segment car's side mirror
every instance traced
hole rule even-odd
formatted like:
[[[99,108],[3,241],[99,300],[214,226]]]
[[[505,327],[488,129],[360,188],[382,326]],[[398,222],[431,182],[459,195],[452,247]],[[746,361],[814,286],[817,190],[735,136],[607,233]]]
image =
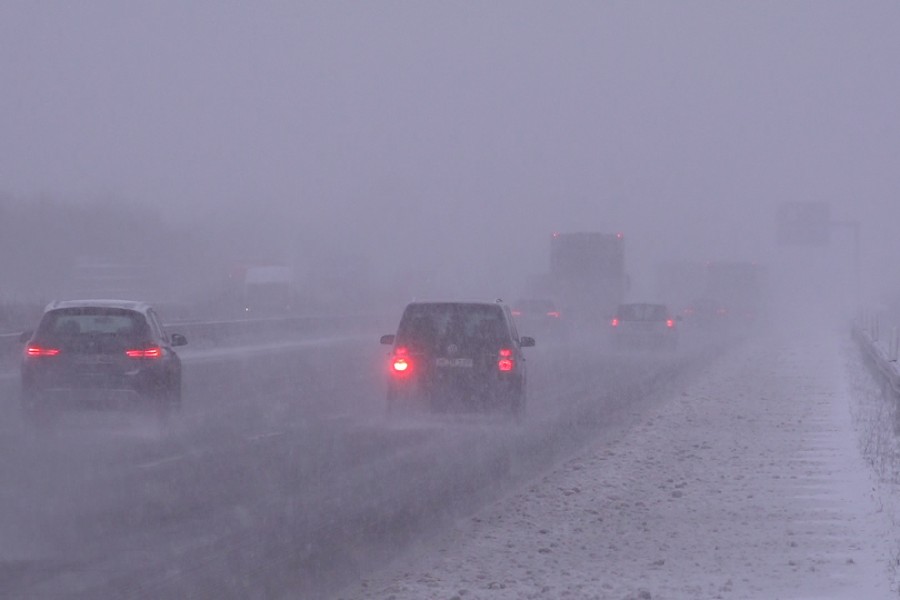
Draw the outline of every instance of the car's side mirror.
[[[24,343],[29,341],[33,335],[33,331],[29,330],[20,334],[19,338],[18,338],[20,343]]]
[[[534,338],[528,336],[524,336],[520,338],[519,343],[520,347],[534,347],[536,343]]]
[[[181,334],[175,333],[171,335],[171,345],[174,347],[183,346],[187,344],[187,340],[185,336]]]
[[[383,335],[380,339],[380,343],[384,345],[393,345],[395,341],[395,335],[391,334],[387,334],[389,335]]]

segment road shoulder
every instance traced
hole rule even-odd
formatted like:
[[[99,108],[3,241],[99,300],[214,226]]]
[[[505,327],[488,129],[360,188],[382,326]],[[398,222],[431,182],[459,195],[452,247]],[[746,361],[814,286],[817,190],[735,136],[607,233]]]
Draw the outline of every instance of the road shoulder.
[[[451,598],[869,598],[892,598],[888,578],[889,551],[884,533],[891,525],[874,498],[871,477],[857,448],[838,336],[823,335],[816,339],[772,338],[750,343],[716,362],[706,374],[654,410],[622,440],[611,444],[601,443],[520,491],[460,523],[430,548],[343,593],[340,598],[444,599]]]

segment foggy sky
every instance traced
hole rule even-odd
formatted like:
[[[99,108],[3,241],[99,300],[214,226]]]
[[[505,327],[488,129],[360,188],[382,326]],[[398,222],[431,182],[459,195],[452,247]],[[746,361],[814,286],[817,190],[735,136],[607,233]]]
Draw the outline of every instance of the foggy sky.
[[[625,231],[631,268],[639,275],[661,258],[774,260],[774,208],[784,200],[830,201],[835,218],[861,220],[868,273],[875,280],[898,256],[900,160],[900,4],[893,2],[331,2],[38,2],[9,0],[0,4],[0,192],[25,202],[43,195],[78,202],[100,197],[157,206],[171,222],[244,222],[250,238],[279,235],[290,252],[358,252],[379,265],[439,270],[450,278],[489,280],[507,264],[543,264],[551,231]]]

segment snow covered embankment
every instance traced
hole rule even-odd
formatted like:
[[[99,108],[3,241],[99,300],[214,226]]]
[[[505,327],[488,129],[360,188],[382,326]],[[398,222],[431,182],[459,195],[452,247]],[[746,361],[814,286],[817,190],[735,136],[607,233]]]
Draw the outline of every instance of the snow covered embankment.
[[[381,598],[394,600],[552,598],[838,598],[871,599],[890,598],[891,523],[874,498],[871,473],[860,456],[850,416],[849,392],[837,334],[801,339],[767,339],[751,343],[716,362],[704,377],[664,404],[619,443],[600,443],[525,489],[466,520],[430,547],[340,595],[344,598]]]

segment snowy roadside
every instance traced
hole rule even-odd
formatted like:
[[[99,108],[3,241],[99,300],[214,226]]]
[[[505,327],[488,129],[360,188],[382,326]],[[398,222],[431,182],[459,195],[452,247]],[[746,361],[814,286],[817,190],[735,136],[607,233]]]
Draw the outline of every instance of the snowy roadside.
[[[875,476],[876,496],[880,508],[887,516],[891,523],[890,528],[884,535],[891,539],[891,559],[892,579],[897,593],[894,597],[900,598],[900,440],[900,412],[897,405],[900,400],[891,391],[880,374],[865,361],[858,347],[854,344],[850,344],[844,349],[851,390],[853,395],[852,414],[858,437],[860,452]]]
[[[859,452],[851,414],[851,386],[846,374],[839,334],[814,337],[760,339],[720,359],[682,392],[657,408],[625,438],[615,443],[601,443],[515,494],[490,506],[424,548],[419,548],[381,573],[340,594],[340,598],[373,598],[397,600],[550,598],[679,599],[716,598],[890,598],[894,548],[892,516],[884,509],[876,479]]]

